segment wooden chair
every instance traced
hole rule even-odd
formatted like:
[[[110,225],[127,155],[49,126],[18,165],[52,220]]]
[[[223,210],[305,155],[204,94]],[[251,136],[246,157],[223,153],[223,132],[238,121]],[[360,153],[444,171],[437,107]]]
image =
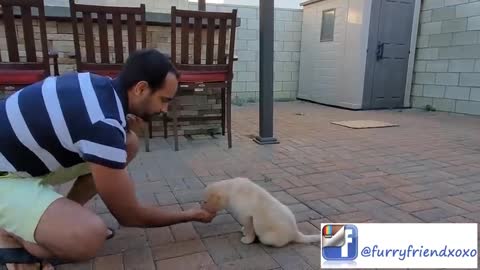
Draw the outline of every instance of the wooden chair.
[[[49,53],[46,30],[46,21],[43,0],[0,0],[1,22],[2,20],[7,45],[8,59],[3,59],[0,53],[0,93],[14,91],[20,88],[42,80],[51,75],[50,64],[50,58],[54,59],[54,74],[58,76],[58,55],[51,50]],[[40,48],[40,58],[37,54],[35,29],[34,20],[38,21]],[[24,31],[22,36],[16,32],[21,29]],[[16,24],[16,20],[22,26]]]
[[[101,75],[115,77],[120,71],[125,60],[127,54],[135,51],[140,48],[137,48],[137,25],[140,29],[141,39],[140,44],[141,49],[146,49],[146,32],[145,5],[141,3],[140,7],[119,7],[76,4],[74,0],[70,0],[70,10],[71,14],[75,49],[75,55],[77,71],[82,72],[91,72]],[[122,31],[125,25],[127,31],[128,53],[124,49]],[[113,52],[110,52],[109,39],[109,24],[113,33]],[[94,23],[98,24],[98,46],[94,37]],[[83,25],[83,31],[84,41],[80,37],[80,21]],[[84,43],[85,55],[82,55],[81,44]]]
[[[145,49],[147,45],[146,11],[144,3],[137,7],[132,7],[104,6],[76,4],[74,0],[70,0],[70,10],[71,14],[75,48],[75,55],[77,70],[79,72],[90,72],[105,76],[116,77],[120,72],[128,54],[140,49]],[[124,27],[126,29],[128,48],[128,53],[124,48],[123,33]],[[109,25],[111,25],[111,32],[113,32],[113,48],[111,48],[108,40],[109,34]],[[98,24],[98,46],[94,34],[94,23]],[[149,151],[149,137],[145,129],[146,150]],[[84,40],[80,36],[81,31],[80,23],[83,23],[83,32]],[[85,55],[82,55],[81,42],[84,42]],[[139,42],[137,36],[138,31],[141,35]],[[147,125],[151,128],[151,122]]]
[[[231,13],[223,12],[212,12],[185,10],[179,10],[174,5],[171,9],[171,60],[180,73],[178,96],[194,94],[200,89],[212,89],[221,91],[222,101],[222,111],[221,116],[204,116],[178,117],[178,102],[176,98],[172,105],[172,117],[164,117],[165,138],[167,136],[166,127],[166,121],[173,121],[173,127],[175,139],[175,151],[178,151],[178,121],[221,120],[222,124],[222,136],[227,130],[228,142],[228,147],[232,148],[231,117],[231,98],[233,71],[237,10],[233,9]],[[206,41],[202,40],[202,32],[206,27]],[[180,38],[177,37],[177,29],[180,25]],[[193,34],[193,45],[190,41]],[[176,47],[178,42],[180,46]]]

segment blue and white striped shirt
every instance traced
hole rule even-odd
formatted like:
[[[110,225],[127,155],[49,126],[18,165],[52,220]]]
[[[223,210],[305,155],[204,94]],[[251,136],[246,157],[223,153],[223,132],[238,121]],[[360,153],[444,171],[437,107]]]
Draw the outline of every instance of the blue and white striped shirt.
[[[25,173],[34,176],[41,176],[62,168],[67,168],[83,162],[91,162],[113,168],[124,168],[126,164],[126,95],[115,80],[89,73],[69,73],[56,77],[49,77],[44,80],[24,88],[4,100],[0,101],[0,171]]]

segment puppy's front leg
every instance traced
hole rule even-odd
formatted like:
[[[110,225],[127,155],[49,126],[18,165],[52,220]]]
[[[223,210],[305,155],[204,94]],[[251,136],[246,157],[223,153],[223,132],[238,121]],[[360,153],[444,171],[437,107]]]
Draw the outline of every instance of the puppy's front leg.
[[[245,244],[250,244],[254,242],[255,238],[255,233],[253,223],[253,217],[249,217],[247,218],[242,231],[243,231],[244,237],[241,238],[241,242]]]

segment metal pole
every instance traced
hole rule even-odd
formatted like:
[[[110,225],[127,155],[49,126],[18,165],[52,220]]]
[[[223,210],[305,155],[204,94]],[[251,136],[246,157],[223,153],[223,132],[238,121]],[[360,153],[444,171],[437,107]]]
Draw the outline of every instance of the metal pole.
[[[206,11],[206,0],[198,0],[198,10],[201,11]]]
[[[259,0],[260,4],[259,12],[260,34],[260,46],[259,54],[260,58],[259,73],[260,77],[259,98],[259,123],[260,125],[259,136],[255,137],[254,141],[261,145],[270,144],[275,144],[279,143],[277,139],[273,137],[273,98],[274,76],[273,72],[274,68],[274,0]]]

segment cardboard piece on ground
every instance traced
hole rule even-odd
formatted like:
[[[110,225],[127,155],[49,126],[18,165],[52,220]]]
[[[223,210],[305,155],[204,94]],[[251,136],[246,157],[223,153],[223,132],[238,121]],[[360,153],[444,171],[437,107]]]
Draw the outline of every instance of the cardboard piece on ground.
[[[371,120],[353,120],[351,121],[342,121],[330,122],[333,124],[342,126],[355,129],[363,129],[374,128],[395,127],[400,125],[386,122]]]

